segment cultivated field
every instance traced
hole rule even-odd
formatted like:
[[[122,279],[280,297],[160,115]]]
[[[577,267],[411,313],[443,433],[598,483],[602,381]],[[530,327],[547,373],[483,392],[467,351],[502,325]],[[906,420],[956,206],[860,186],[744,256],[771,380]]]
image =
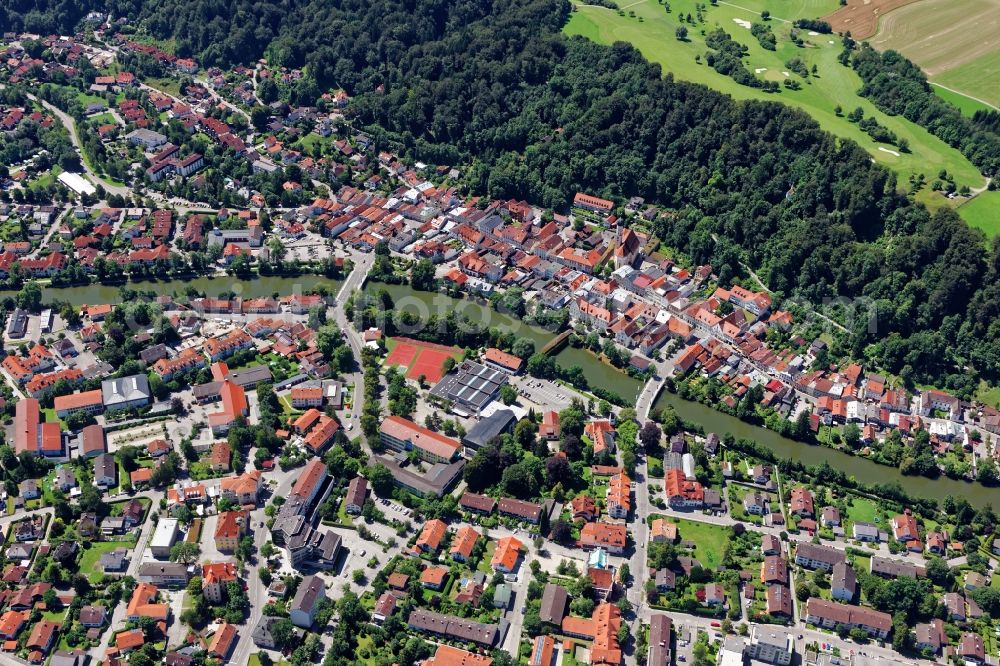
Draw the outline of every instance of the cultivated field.
[[[688,30],[688,41],[678,41],[674,32],[689,12],[696,17],[696,0],[670,0],[671,14],[656,0],[633,0],[622,4],[624,14],[598,6],[577,5],[565,29],[568,34],[581,35],[606,45],[620,40],[632,43],[651,61],[660,63],[665,72],[672,72],[676,78],[706,85],[740,99],[758,99],[784,102],[808,113],[826,129],[839,136],[852,139],[865,148],[875,160],[900,172],[902,183],[910,174],[923,173],[929,178],[943,168],[955,175],[957,184],[980,188],[986,180],[960,153],[918,126],[898,116],[890,117],[856,94],[862,84],[854,72],[836,61],[842,47],[837,35],[820,35],[798,30],[806,45],[797,48],[789,39],[792,19],[826,15],[837,6],[836,0],[794,0],[788,3],[768,2],[764,0],[719,0],[718,7],[705,4],[704,23],[684,24]],[[718,26],[750,49],[744,64],[759,77],[777,81],[795,77],[803,88],[796,91],[782,88],[780,93],[766,93],[759,89],[740,85],[706,65],[704,34]],[[859,106],[867,117],[875,117],[878,122],[909,142],[911,153],[900,153],[891,145],[876,143],[843,115]],[[766,8],[772,12],[771,27],[777,39],[777,51],[765,50],[750,33],[749,23],[760,20],[759,11]],[[793,58],[800,58],[809,69],[817,66],[817,74],[804,79],[789,71],[785,63]],[[955,205],[926,187],[918,197],[930,206]],[[834,113],[838,104],[844,110],[841,116]]]
[[[1000,0],[920,0],[881,17],[876,34],[868,41],[879,50],[895,49],[922,67],[931,81],[953,89],[994,106],[1000,108]]]
[[[894,10],[917,1],[918,0],[847,0],[847,4],[824,17],[836,33],[849,32],[856,39],[866,39],[875,34],[879,18]]]
[[[1000,191],[988,191],[980,194],[958,208],[958,213],[969,225],[983,230],[989,239],[1000,233]]]

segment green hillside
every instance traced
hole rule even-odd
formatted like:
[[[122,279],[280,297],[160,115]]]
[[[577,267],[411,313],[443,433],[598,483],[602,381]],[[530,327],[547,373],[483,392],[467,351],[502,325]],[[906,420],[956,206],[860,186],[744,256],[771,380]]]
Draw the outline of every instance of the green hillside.
[[[969,225],[981,229],[990,239],[1000,233],[1000,191],[988,191],[980,194],[961,206],[958,210],[959,214]]]
[[[600,43],[631,42],[649,59],[677,78],[703,84],[741,99],[778,100],[806,111],[826,129],[839,136],[850,138],[866,148],[873,158],[901,173],[901,180],[916,172],[931,177],[943,168],[955,177],[957,183],[979,188],[985,181],[981,174],[963,155],[920,127],[900,117],[890,117],[856,94],[862,83],[854,71],[836,60],[842,48],[838,37],[796,30],[805,43],[802,48],[791,42],[792,20],[820,16],[832,10],[837,3],[826,0],[796,0],[785,3],[742,0],[739,6],[721,1],[715,6],[693,0],[669,0],[670,12],[657,0],[623,2],[619,11],[591,5],[576,5],[564,32],[587,37]],[[719,26],[750,50],[744,64],[760,78],[784,83],[785,78],[797,79],[803,88],[772,93],[742,85],[705,64],[705,34]],[[900,152],[895,145],[877,143],[844,116],[857,107],[909,143],[910,153]],[[750,33],[749,23],[761,21],[759,13],[766,3],[774,13],[768,22],[778,40],[775,52],[764,49]],[[805,79],[789,70],[785,63],[797,57],[810,69],[815,65],[817,73]],[[918,198],[933,206],[946,204],[946,199],[925,189]],[[674,33],[682,23],[688,30],[687,41],[679,41]],[[703,22],[697,21],[697,7],[702,6]],[[839,117],[834,111],[838,104],[844,111]],[[689,12],[695,22],[685,22]]]

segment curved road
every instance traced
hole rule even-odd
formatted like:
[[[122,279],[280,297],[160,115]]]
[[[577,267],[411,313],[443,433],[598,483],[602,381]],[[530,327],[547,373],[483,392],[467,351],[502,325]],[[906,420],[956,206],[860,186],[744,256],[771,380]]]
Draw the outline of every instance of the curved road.
[[[80,155],[82,165],[85,172],[95,184],[100,184],[108,194],[116,194],[123,197],[131,197],[131,191],[129,187],[110,184],[91,169],[84,158],[84,152],[76,130],[76,124],[72,117],[51,104],[28,93],[28,98],[39,103],[58,118],[68,132],[72,143]]]

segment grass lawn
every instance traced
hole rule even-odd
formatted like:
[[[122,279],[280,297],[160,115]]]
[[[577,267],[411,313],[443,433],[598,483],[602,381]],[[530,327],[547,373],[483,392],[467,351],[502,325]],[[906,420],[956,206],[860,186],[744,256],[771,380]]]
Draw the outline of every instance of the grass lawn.
[[[359,636],[356,656],[359,662],[371,666],[375,665],[374,658],[372,654],[373,644],[373,638],[369,635]],[[368,656],[362,658],[362,653]]]
[[[690,541],[696,544],[692,556],[699,560],[705,568],[714,570],[721,563],[725,547],[730,538],[730,530],[720,526],[683,519],[677,519],[679,540],[684,541]]]
[[[279,395],[279,402],[282,407],[283,414],[288,415],[299,415],[303,413],[301,410],[297,410],[291,406],[290,401],[290,395]]]
[[[85,573],[91,582],[97,582],[103,575],[103,570],[100,566],[100,559],[102,555],[121,547],[130,547],[129,542],[103,541],[105,542],[92,542],[90,547],[81,549],[82,553],[79,563],[79,571]]]
[[[491,561],[496,548],[497,541],[490,540],[478,565],[477,570],[485,573],[489,576],[492,576],[493,572],[490,566]]]
[[[109,124],[117,124],[117,121],[113,115],[109,112],[104,112],[90,117],[89,120],[93,123],[100,125]]]
[[[962,114],[970,117],[974,115],[976,111],[986,111],[991,110],[989,106],[979,101],[948,89],[943,88],[938,85],[934,85],[933,90],[938,96],[959,108]]]
[[[980,385],[975,397],[978,400],[995,407],[1000,406],[1000,387],[990,387],[985,381],[980,383]]]
[[[989,239],[1000,233],[1000,191],[985,191],[969,200],[958,208],[959,215],[971,226],[981,229]]]
[[[870,500],[858,497],[850,497],[851,502],[847,518],[853,522],[860,522],[877,523],[878,509],[874,502]]]
[[[317,145],[324,147],[328,145],[336,138],[332,135],[327,137],[323,137],[314,132],[311,132],[304,136],[297,141],[296,146],[298,149],[311,155],[313,147]]]
[[[43,619],[47,620],[61,623],[65,619],[67,611],[65,610],[61,610],[59,611],[45,611],[42,613]]]
[[[94,103],[102,104],[107,108],[107,102],[104,97],[84,92],[77,92],[76,97],[79,102],[86,108],[89,104]]]
[[[50,169],[42,173],[31,182],[28,187],[32,191],[51,186],[56,182],[58,176],[62,171],[61,167],[55,165]],[[54,416],[54,410],[52,410],[53,418]]]
[[[177,97],[181,97],[181,92],[178,80],[172,78],[162,77],[147,77],[142,81],[147,85],[170,95]]]
[[[247,662],[248,666],[261,666],[261,662],[256,652],[251,653]],[[288,666],[289,662],[282,658],[277,662],[273,662],[275,666]],[[359,642],[360,644],[360,640],[365,640],[360,638]]]
[[[838,3],[825,0],[799,0],[775,13],[770,23],[778,42],[776,51],[765,50],[738,21],[759,21],[758,11],[764,8],[765,0],[748,0],[739,7],[731,4],[706,5],[703,25],[687,25],[688,41],[676,40],[675,31],[681,24],[678,16],[696,15],[696,0],[671,0],[671,14],[656,0],[642,0],[630,4],[624,16],[613,10],[593,5],[576,5],[565,30],[569,35],[580,35],[604,44],[622,41],[633,43],[649,61],[660,63],[665,73],[670,71],[676,78],[706,85],[741,100],[753,99],[783,102],[807,112],[830,132],[855,141],[869,152],[875,160],[900,172],[902,183],[912,173],[936,174],[942,168],[955,175],[957,184],[979,187],[985,179],[964,156],[922,128],[898,116],[891,117],[881,112],[871,102],[856,95],[862,82],[855,72],[836,61],[841,49],[838,36],[809,34],[801,29],[798,35],[807,42],[805,48],[796,47],[789,39],[790,25],[787,21],[806,16],[812,18],[822,15]],[[708,32],[719,26],[748,48],[747,67],[759,77],[777,81],[794,78],[803,85],[798,92],[782,88],[780,94],[740,85],[703,63],[707,49],[702,31]],[[908,139],[911,153],[901,153],[893,145],[879,145],[843,116],[837,116],[834,110],[839,104],[844,114],[857,107],[901,138]],[[791,58],[800,58],[808,68],[817,67],[817,75],[803,79],[789,70],[786,64]],[[939,194],[927,191],[921,199],[933,206],[946,205],[950,201]],[[695,63],[695,56],[701,56],[703,62]]]

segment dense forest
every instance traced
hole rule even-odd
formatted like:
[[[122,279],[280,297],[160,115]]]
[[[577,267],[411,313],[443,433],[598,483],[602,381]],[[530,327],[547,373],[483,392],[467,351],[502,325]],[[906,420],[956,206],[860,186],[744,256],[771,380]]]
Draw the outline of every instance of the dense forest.
[[[158,0],[79,0],[75,2],[14,0],[13,6],[53,6],[27,14],[22,19],[61,28],[75,16],[59,7],[74,6],[77,21],[90,6],[113,6],[145,25],[154,36],[175,39],[177,52],[195,54],[205,64],[229,64],[266,55],[278,64],[306,67],[305,85],[319,90],[338,85],[351,92],[354,120],[368,129],[378,143],[439,164],[467,163],[467,183],[474,192],[523,198],[550,207],[564,208],[577,189],[620,200],[636,194],[676,211],[655,222],[657,235],[697,262],[709,262],[725,275],[743,274],[743,260],[782,296],[804,298],[820,308],[827,299],[852,298],[869,315],[849,340],[855,353],[914,382],[933,381],[969,395],[980,376],[1000,380],[1000,242],[988,248],[985,238],[946,210],[933,215],[898,192],[895,174],[877,165],[857,144],[836,139],[803,113],[775,102],[739,102],[701,86],[673,81],[626,43],[605,47],[559,33],[571,9],[565,0]],[[949,106],[936,110],[915,91],[894,111],[935,126],[989,173],[1000,158],[993,117],[954,120]],[[879,65],[864,48],[852,56],[862,78],[875,85],[868,68],[890,67],[914,78],[892,60]],[[898,103],[887,91],[876,99],[880,107]]]

